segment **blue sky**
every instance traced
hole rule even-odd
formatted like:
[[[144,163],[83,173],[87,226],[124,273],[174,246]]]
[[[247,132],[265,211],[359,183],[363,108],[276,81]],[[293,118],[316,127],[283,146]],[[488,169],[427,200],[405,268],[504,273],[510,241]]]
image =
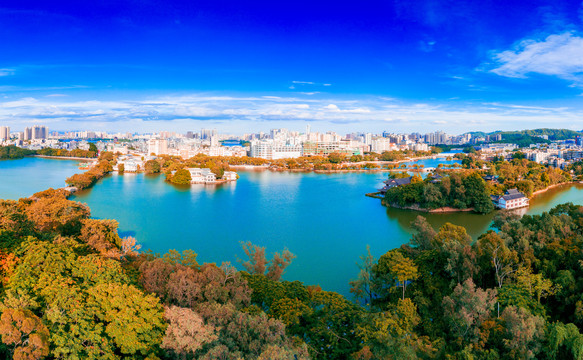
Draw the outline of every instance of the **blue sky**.
[[[308,122],[314,130],[422,132],[441,130],[454,133],[548,127],[583,128],[583,4],[579,1],[379,1],[173,1],[21,1],[0,2],[0,124],[19,130],[36,122],[56,130],[83,129],[122,131],[196,130],[205,126],[232,133],[266,131],[279,126],[302,131]]]

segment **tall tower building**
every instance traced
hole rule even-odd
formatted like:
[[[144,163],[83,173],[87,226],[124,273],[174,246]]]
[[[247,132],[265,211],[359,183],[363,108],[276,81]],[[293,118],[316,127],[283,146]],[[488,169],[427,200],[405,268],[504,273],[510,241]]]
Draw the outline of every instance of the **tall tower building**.
[[[32,140],[33,129],[30,127],[26,127],[24,130],[24,139],[25,141]]]
[[[0,126],[0,141],[6,141],[10,139],[10,128],[6,126]]]
[[[217,130],[215,129],[201,129],[201,139],[210,139],[212,136],[216,136],[217,134]]]
[[[167,154],[168,152],[168,140],[164,139],[150,139],[148,145],[148,155],[152,154],[158,155]]]

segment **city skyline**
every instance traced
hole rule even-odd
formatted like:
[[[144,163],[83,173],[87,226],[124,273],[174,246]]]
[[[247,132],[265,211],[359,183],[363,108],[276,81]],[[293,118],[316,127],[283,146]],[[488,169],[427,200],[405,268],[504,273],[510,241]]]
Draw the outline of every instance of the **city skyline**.
[[[169,1],[81,4],[65,1],[50,2],[24,1],[0,6],[2,57],[0,61],[0,123],[15,129],[43,123],[53,130],[90,129],[97,131],[183,132],[206,127],[233,134],[281,128],[303,129],[309,123],[314,131],[360,131],[381,132],[442,131],[454,133],[550,127],[581,130],[583,83],[583,8],[579,1],[552,2],[542,1],[470,5],[428,1],[414,2],[372,2],[355,7],[347,3],[211,3],[198,4]]]

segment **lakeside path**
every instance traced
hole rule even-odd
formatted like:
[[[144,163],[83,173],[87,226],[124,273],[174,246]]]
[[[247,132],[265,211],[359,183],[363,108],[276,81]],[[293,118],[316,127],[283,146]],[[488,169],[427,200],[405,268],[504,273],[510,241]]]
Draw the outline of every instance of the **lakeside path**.
[[[317,170],[304,168],[294,169],[286,169],[272,168],[271,165],[245,165],[241,164],[235,165],[229,165],[231,168],[245,170],[263,170],[280,171],[303,172],[331,173],[342,172],[390,172],[413,171],[423,172],[425,168],[411,168],[413,167],[388,169],[384,168],[362,169],[357,169],[343,168],[345,167],[356,166],[368,164],[383,165],[395,165],[405,163],[431,159],[445,158],[447,156],[439,156],[438,155],[425,156],[392,161],[383,161],[379,160],[375,161],[345,162],[338,164],[342,167],[341,169],[327,170]],[[443,170],[448,170],[448,168],[444,168]]]
[[[33,155],[32,157],[44,158],[53,159],[75,160],[82,161],[88,161],[97,160],[97,158],[92,158],[72,157],[58,156],[38,155]]]

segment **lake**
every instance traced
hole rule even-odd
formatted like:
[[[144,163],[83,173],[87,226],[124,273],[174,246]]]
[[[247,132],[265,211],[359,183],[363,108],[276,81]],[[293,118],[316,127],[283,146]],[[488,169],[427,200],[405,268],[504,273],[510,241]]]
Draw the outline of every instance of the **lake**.
[[[57,188],[66,186],[65,180],[74,174],[81,172],[78,168],[79,161],[66,159],[51,159],[32,157],[15,160],[0,160],[0,199],[18,199],[22,197],[28,197],[35,193],[46,189],[50,187]]]
[[[163,176],[147,176],[142,174],[110,175],[92,189],[78,194],[75,199],[91,206],[93,217],[118,219],[122,235],[134,235],[144,248],[163,253],[169,249],[192,249],[198,253],[200,262],[214,262],[229,261],[241,268],[236,259],[245,257],[240,245],[240,241],[248,241],[266,248],[268,254],[287,248],[298,256],[283,277],[288,280],[299,280],[307,284],[319,284],[325,289],[349,295],[348,281],[356,277],[358,270],[356,263],[369,245],[375,258],[409,241],[411,233],[410,224],[420,213],[383,207],[378,199],[364,197],[365,193],[380,187],[386,173],[362,173],[322,174],[261,171],[263,172],[239,172],[240,178],[237,182],[220,186],[198,185],[179,187],[166,184]],[[474,239],[488,229],[494,214],[455,213],[451,214],[423,214],[435,228],[447,222],[465,226]],[[555,189],[535,199],[529,213],[538,213],[548,210],[559,203],[570,201],[583,205],[583,186],[569,186],[567,190]]]
[[[363,195],[380,187],[388,174],[380,172],[360,172],[327,174],[260,171],[239,171],[240,178],[237,182],[217,186],[211,185],[174,186],[164,182],[164,176],[149,176],[142,174],[108,175],[91,189],[79,193],[72,199],[89,204],[93,217],[116,219],[120,224],[121,236],[135,236],[143,248],[163,253],[170,249],[192,249],[199,254],[199,263],[229,261],[241,268],[236,259],[245,257],[239,242],[249,241],[266,248],[268,254],[287,248],[297,256],[283,277],[288,280],[298,280],[350,296],[348,282],[357,276],[359,256],[365,253],[368,244],[375,258],[409,241],[411,232],[410,223],[421,213],[383,207],[378,200]],[[6,198],[19,198],[47,188],[63,186],[65,178],[78,171],[73,161],[28,158],[9,162],[0,162],[0,194]],[[560,203],[571,202],[583,205],[583,186],[578,184],[553,189],[533,199],[527,213],[541,213]],[[452,214],[424,214],[433,226],[438,227],[447,222],[465,226],[474,238],[489,228],[493,214],[456,213]]]

